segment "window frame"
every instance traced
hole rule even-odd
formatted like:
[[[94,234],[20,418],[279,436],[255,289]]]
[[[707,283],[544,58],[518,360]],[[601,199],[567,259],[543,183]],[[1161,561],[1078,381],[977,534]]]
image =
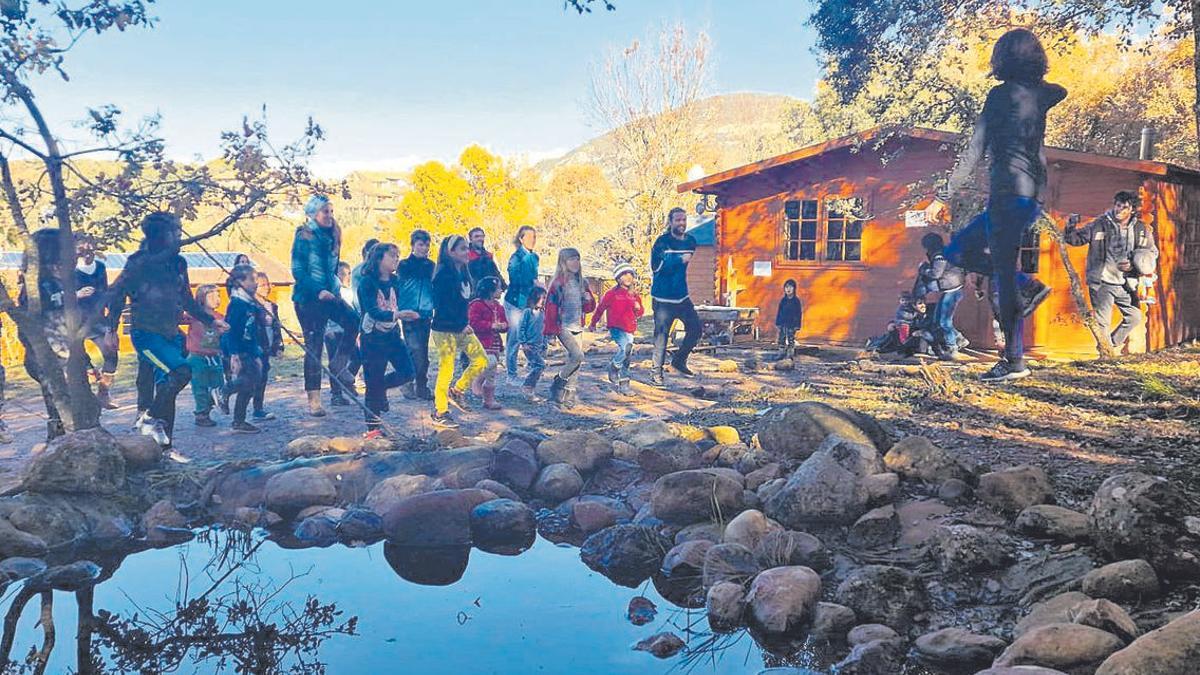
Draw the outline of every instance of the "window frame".
[[[826,193],[800,193],[787,196],[781,200],[779,211],[779,225],[775,230],[778,241],[775,257],[776,266],[790,268],[838,268],[861,269],[869,267],[869,263],[865,259],[865,235],[872,219],[868,217],[856,218],[862,226],[858,240],[845,238],[848,232],[846,224],[853,222],[851,218],[843,218],[842,238],[831,241],[842,244],[858,242],[859,248],[859,260],[829,259],[830,242],[829,231],[829,201],[857,199],[861,213],[869,214],[869,193],[852,194],[844,196]],[[788,254],[794,241],[790,236],[791,221],[796,220],[803,224],[803,204],[806,200],[817,204],[816,233],[813,259],[791,259]],[[798,219],[789,218],[789,203],[799,203]],[[800,239],[802,243],[810,240]]]
[[[1178,228],[1179,253],[1178,264],[1178,269],[1182,271],[1195,271],[1200,270],[1200,193],[1194,191],[1183,199],[1184,213]]]

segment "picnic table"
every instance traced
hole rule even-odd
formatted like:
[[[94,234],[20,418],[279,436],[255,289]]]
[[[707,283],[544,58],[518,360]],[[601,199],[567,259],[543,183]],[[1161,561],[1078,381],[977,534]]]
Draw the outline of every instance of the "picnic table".
[[[697,305],[695,308],[701,321],[702,329],[700,342],[696,350],[715,350],[719,347],[733,344],[735,341],[759,340],[757,321],[760,309],[756,307],[734,307],[714,305]],[[684,332],[681,323],[677,322],[672,333],[673,342],[677,343],[682,339]]]

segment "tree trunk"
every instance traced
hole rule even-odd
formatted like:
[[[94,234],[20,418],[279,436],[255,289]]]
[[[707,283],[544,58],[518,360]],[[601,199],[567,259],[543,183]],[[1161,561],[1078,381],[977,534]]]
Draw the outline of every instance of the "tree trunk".
[[[1044,213],[1034,227],[1036,232],[1045,232],[1055,244],[1059,252],[1062,263],[1068,277],[1070,291],[1080,318],[1093,336],[1098,353],[1102,359],[1110,359],[1116,356],[1107,328],[1100,325],[1085,298],[1083,291],[1083,285],[1077,272],[1069,260],[1066,242],[1054,222]]]

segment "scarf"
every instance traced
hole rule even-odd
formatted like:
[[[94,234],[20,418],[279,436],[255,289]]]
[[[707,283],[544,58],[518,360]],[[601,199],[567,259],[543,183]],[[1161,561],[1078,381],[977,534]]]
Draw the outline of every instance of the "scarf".
[[[76,266],[77,271],[78,271],[85,275],[90,275],[94,274],[97,268],[97,262],[94,258],[90,264],[85,264],[82,260],[78,260]]]

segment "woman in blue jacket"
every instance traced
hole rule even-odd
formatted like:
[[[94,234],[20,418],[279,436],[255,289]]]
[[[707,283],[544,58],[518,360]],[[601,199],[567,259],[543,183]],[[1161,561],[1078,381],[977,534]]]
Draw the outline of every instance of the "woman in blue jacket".
[[[515,250],[508,263],[509,284],[504,299],[504,306],[508,325],[512,334],[506,339],[506,369],[511,384],[519,384],[518,375],[518,362],[519,342],[516,331],[527,304],[529,293],[537,284],[539,272],[539,257],[533,249],[536,245],[537,232],[532,226],[524,225],[519,228],[514,240]]]

